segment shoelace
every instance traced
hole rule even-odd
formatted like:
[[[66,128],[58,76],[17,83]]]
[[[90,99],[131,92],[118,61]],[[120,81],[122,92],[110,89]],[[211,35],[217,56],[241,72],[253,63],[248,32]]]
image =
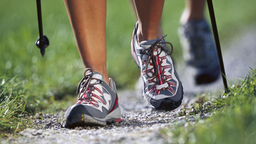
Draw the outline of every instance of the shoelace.
[[[171,43],[169,42],[164,42],[166,41],[162,42],[162,40],[168,35],[166,35],[163,37],[154,44],[149,48],[141,50],[143,51],[141,52],[148,55],[148,56],[146,64],[146,74],[149,78],[153,78],[157,77],[157,73],[155,69],[156,69],[156,64],[154,62],[155,60],[154,53],[156,50],[158,57],[162,52],[162,51],[166,52],[167,55],[171,55],[173,51],[173,47]],[[154,69],[153,75],[151,76],[148,75],[148,73],[149,71],[153,72],[151,70],[148,70],[148,66],[150,62],[150,60],[152,60]],[[168,52],[166,48],[163,46],[161,45],[167,45],[168,43],[171,47],[171,52]],[[160,48],[160,52],[159,50]]]
[[[78,94],[78,101],[80,100],[81,102],[85,101],[85,103],[94,104],[92,105],[98,106],[94,103],[98,103],[98,101],[93,99],[93,97],[97,98],[98,99],[103,103],[105,103],[100,96],[97,95],[92,93],[92,91],[96,89],[94,86],[94,85],[101,84],[102,82],[102,80],[95,78],[93,78],[93,73],[92,69],[87,68],[84,73],[84,76],[79,83],[76,93]],[[92,79],[93,80],[96,80],[96,82],[91,84]],[[97,89],[98,92],[102,93],[101,91]]]

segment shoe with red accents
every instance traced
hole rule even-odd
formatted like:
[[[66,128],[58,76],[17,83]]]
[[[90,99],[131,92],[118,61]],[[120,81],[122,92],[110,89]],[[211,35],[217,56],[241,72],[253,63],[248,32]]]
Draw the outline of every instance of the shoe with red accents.
[[[170,45],[173,51],[172,43],[165,42],[164,38],[145,41],[138,43],[136,33],[137,33],[138,23],[136,23],[135,28],[133,34],[131,45],[131,52],[136,64],[137,64],[141,71],[141,76],[143,80],[144,84],[143,95],[148,104],[152,107],[156,109],[163,110],[172,110],[180,106],[182,102],[183,96],[183,89],[182,84],[179,79],[178,75],[175,70],[172,60],[170,56],[172,52],[170,53],[165,45]]]
[[[117,122],[121,121],[121,113],[120,108],[118,104],[118,97],[116,91],[116,87],[114,82],[110,77],[109,84],[106,83],[102,75],[96,72],[94,72],[90,69],[86,69],[83,79],[79,83],[77,91],[78,95],[78,99],[76,103],[68,108],[65,114],[66,121],[65,126],[67,128],[73,128],[77,126],[103,126],[109,123]]]

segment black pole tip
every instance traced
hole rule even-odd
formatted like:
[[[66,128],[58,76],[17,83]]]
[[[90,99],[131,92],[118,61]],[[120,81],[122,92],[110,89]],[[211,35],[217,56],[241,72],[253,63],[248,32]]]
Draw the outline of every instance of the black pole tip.
[[[36,45],[40,50],[40,52],[42,56],[43,57],[45,53],[45,47],[46,49],[49,45],[49,41],[48,38],[44,35],[43,37],[39,37],[35,43]]]

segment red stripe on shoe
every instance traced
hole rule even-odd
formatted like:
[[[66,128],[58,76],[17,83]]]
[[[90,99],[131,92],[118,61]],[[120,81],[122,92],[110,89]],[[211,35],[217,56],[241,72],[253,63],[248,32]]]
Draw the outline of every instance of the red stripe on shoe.
[[[111,113],[114,109],[115,111],[116,106],[117,108],[118,102],[118,95],[116,95],[116,99],[115,104],[113,108],[109,113]]]
[[[88,103],[91,104],[98,108],[100,106],[97,105],[91,101]]]
[[[168,90],[173,94],[175,94],[175,91],[170,87],[168,87]]]
[[[146,73],[152,73],[153,75],[153,68],[151,69],[143,70],[141,73],[144,75],[146,75]]]
[[[103,93],[99,88],[95,87],[93,88],[97,91],[102,95],[103,95]]]
[[[178,85],[176,83],[168,81],[169,86],[171,86],[176,87]]]
[[[149,85],[150,83],[154,83],[157,82],[153,79],[149,79],[151,80],[148,80]]]
[[[155,96],[159,95],[159,93],[160,91],[156,89],[155,90]]]
[[[148,91],[151,92],[157,87],[155,85],[151,87]]]
[[[121,118],[119,118],[113,121],[117,122],[120,122],[121,120]]]
[[[160,85],[164,84],[163,76],[162,75],[161,66],[159,60],[159,56],[157,55],[155,56],[154,56],[156,68],[158,78],[159,82]]]
[[[95,94],[92,94],[92,96],[100,100],[102,104],[103,102],[104,106],[106,104],[103,99],[99,96]]]

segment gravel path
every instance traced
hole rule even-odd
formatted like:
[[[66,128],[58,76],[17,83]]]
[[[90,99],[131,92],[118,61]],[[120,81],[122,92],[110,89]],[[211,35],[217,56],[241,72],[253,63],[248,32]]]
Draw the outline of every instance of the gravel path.
[[[188,122],[195,122],[196,119],[201,118],[205,119],[211,115],[206,114],[187,117],[183,116],[182,117],[178,116],[179,109],[170,112],[162,111],[156,111],[149,108],[142,97],[137,97],[135,91],[124,91],[119,93],[122,116],[122,120],[120,123],[116,123],[103,127],[78,127],[74,129],[70,129],[62,128],[64,117],[64,111],[54,115],[46,114],[37,114],[33,117],[34,121],[33,125],[34,129],[27,129],[21,132],[20,131],[21,137],[17,138],[11,138],[1,143],[63,143],[76,143],[80,142],[97,143],[122,143],[126,144],[135,143],[139,143],[143,142],[150,143],[166,143],[165,139],[161,135],[159,132],[160,127],[161,128],[170,126],[174,123],[178,123],[184,125]],[[190,102],[189,99],[185,99],[182,107]]]
[[[64,119],[64,111],[54,115],[46,114],[37,114],[33,117],[34,121],[33,125],[34,129],[26,129],[19,134],[22,135],[16,138],[10,137],[6,140],[2,140],[1,143],[38,143],[42,144],[51,143],[63,143],[61,144],[70,143],[109,143],[150,143],[154,144],[169,143],[161,134],[158,130],[164,127],[170,127],[177,123],[185,126],[188,123],[192,123],[196,121],[196,119],[204,119],[211,116],[210,114],[204,114],[193,116],[178,116],[181,108],[189,107],[195,100],[195,94],[206,91],[212,91],[222,89],[223,87],[221,78],[213,84],[201,86],[195,86],[187,73],[181,73],[187,69],[181,66],[178,70],[180,74],[184,87],[185,94],[182,106],[174,111],[170,112],[160,111],[155,111],[148,107],[144,100],[139,94],[140,90],[134,91],[125,91],[119,92],[120,105],[122,112],[122,119],[121,123],[117,123],[102,127],[79,127],[75,129],[70,129],[62,128],[62,124]],[[228,79],[232,80],[239,77],[245,77],[250,66],[255,68],[256,64],[255,55],[256,57],[256,27],[253,27],[246,30],[237,37],[232,40],[230,45],[221,46],[227,48],[223,55],[226,68],[226,72]],[[139,81],[137,85],[141,85]],[[141,87],[137,86],[137,90]]]

